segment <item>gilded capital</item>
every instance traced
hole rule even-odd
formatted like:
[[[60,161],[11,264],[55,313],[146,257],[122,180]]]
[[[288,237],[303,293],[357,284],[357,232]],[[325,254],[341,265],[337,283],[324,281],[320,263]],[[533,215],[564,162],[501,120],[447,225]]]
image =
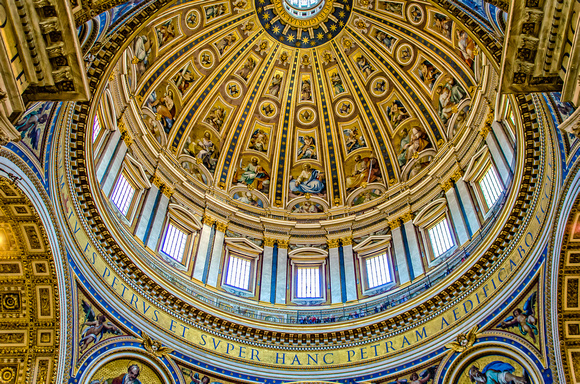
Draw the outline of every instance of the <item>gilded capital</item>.
[[[122,133],[122,136],[121,136],[127,147],[130,147],[133,142],[133,140],[129,133],[126,131]]]
[[[480,135],[485,139],[489,133],[491,129],[491,126],[486,123],[481,128],[479,132]]]
[[[327,243],[330,249],[331,248],[337,248],[339,245],[339,240],[338,238],[334,238],[332,239],[327,239]]]
[[[352,237],[346,237],[342,239],[341,240],[343,246],[352,245],[353,241]]]
[[[206,214],[206,215],[203,216],[202,223],[207,225],[211,227],[216,221],[216,219]]]
[[[400,227],[401,223],[400,219],[395,219],[393,220],[388,222],[387,224],[391,229],[392,230],[396,228]]]
[[[174,194],[174,189],[165,184],[163,184],[160,189],[163,194],[169,198]]]
[[[451,178],[445,182],[441,183],[440,185],[444,192],[446,192],[450,190],[453,186],[454,180]]]
[[[413,219],[414,218],[414,214],[411,212],[409,212],[405,214],[401,217],[402,222],[405,223]]]
[[[289,246],[289,240],[277,240],[278,246],[278,248],[287,249]]]
[[[163,183],[160,178],[156,175],[154,175],[150,180],[152,184],[156,186],[157,188],[161,189],[161,188],[163,185]]]
[[[451,179],[455,182],[456,182],[462,178],[464,174],[463,170],[459,169],[457,169],[453,174],[451,177]]]
[[[222,232],[226,233],[225,232],[227,229],[227,223],[223,223],[223,222],[216,221],[216,230]]]
[[[273,247],[275,243],[275,240],[271,238],[264,238],[263,240],[263,244],[264,246]]]

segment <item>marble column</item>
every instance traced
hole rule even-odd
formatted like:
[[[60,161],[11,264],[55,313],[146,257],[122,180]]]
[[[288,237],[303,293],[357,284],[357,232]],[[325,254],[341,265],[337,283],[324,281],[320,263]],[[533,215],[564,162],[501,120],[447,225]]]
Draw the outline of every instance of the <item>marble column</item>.
[[[490,152],[492,158],[497,170],[500,177],[504,185],[508,185],[507,184],[510,178],[511,170],[504,156],[500,146],[496,139],[495,135],[488,133],[485,137],[486,143]]]
[[[120,141],[117,146],[114,154],[111,160],[103,178],[101,183],[102,189],[106,196],[109,196],[117,179],[117,175],[121,168],[127,152],[127,146],[124,141]]]
[[[227,224],[220,222],[216,222],[216,226],[215,235],[209,268],[207,276],[207,284],[213,287],[217,287],[218,282],[218,278],[222,261],[222,256],[223,252],[224,244],[225,233],[227,229]]]
[[[203,224],[200,236],[198,249],[195,257],[195,261],[193,274],[193,278],[198,280],[203,281],[207,263],[209,258],[210,252],[212,248],[213,238],[213,226],[216,220],[208,216],[204,216],[203,220]]]
[[[346,287],[346,301],[358,300],[357,287],[357,281],[355,271],[354,257],[352,243],[352,238],[347,238],[342,240],[343,253],[344,261],[344,273],[345,271],[344,279]]]
[[[288,263],[288,248],[289,242],[287,241],[278,240],[278,253],[277,257],[278,261],[277,266],[276,289],[276,297],[275,304],[285,304],[286,302],[287,279]]]
[[[146,194],[144,203],[141,208],[141,210],[134,233],[137,238],[144,242],[150,228],[152,217],[155,210],[158,204],[160,197],[160,193],[158,185],[153,182]]]
[[[395,259],[395,265],[398,273],[399,279],[399,284],[405,284],[411,280],[409,266],[407,261],[407,257],[401,229],[401,224],[399,218],[388,223],[388,226],[391,228],[391,232],[393,244],[393,248]]]
[[[460,203],[454,187],[453,186],[453,180],[451,179],[441,185],[445,192],[447,203],[452,220],[452,224],[459,241],[459,245],[461,245],[469,240],[470,238],[467,226],[465,221],[463,215]]]
[[[99,159],[96,160],[96,179],[102,182],[108,167],[114,154],[121,139],[121,133],[118,129],[110,133],[106,143],[101,155]]]
[[[156,250],[159,243],[160,237],[163,231],[163,226],[165,222],[170,198],[173,192],[173,191],[164,185],[160,188],[162,193],[161,195],[156,209],[153,215],[152,222],[149,233],[145,241],[148,248]]]
[[[269,238],[264,238],[262,264],[260,286],[260,300],[270,302],[271,298],[272,288],[272,272],[273,264],[274,240]]]
[[[476,206],[473,200],[467,184],[463,179],[458,179],[455,184],[460,201],[464,208],[465,215],[470,229],[472,234],[476,233],[480,227],[479,218],[476,210]]]
[[[421,253],[419,243],[419,239],[415,230],[415,226],[412,221],[413,215],[409,213],[402,217],[404,233],[404,239],[406,238],[408,249],[407,248],[410,265],[412,270],[411,279],[413,279],[424,273]]]
[[[513,170],[515,154],[515,150],[513,146],[512,146],[505,130],[505,126],[502,122],[494,121],[491,126],[493,132],[501,148],[509,168]]]
[[[339,249],[339,243],[338,239],[328,239],[327,241],[329,248],[329,270],[330,276],[329,276],[331,292],[331,303],[333,304],[342,302],[342,297],[341,274],[340,268]],[[326,290],[326,286],[322,288]]]

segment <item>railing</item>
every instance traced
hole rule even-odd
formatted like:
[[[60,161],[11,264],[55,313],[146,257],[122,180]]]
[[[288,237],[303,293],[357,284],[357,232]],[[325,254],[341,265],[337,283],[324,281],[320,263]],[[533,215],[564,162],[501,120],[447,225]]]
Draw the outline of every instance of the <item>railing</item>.
[[[393,293],[382,296],[363,304],[357,304],[334,309],[318,309],[288,310],[277,308],[270,314],[263,306],[248,304],[223,297],[208,297],[208,292],[202,288],[190,283],[186,284],[178,279],[167,268],[153,262],[147,264],[167,281],[196,299],[221,310],[237,315],[267,322],[293,324],[324,324],[348,321],[382,312],[408,301],[426,291],[449,275],[471,255],[487,236],[506,203],[511,187],[511,174],[508,181],[509,189],[504,191],[500,196],[477,233],[472,237],[467,245],[455,249],[439,257],[440,263],[428,272],[424,278],[400,290],[396,290],[397,286],[392,287]],[[134,252],[144,261],[151,260],[151,255],[135,247]],[[130,243],[134,241],[123,229],[119,231]],[[108,210],[113,210],[107,205]]]

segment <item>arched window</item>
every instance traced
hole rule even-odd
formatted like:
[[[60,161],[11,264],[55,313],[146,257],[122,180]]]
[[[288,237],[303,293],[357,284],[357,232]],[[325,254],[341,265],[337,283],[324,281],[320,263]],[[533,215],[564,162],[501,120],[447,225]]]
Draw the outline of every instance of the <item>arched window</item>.
[[[127,216],[132,203],[136,188],[129,181],[126,174],[123,171],[119,176],[116,182],[110,197],[111,200],[114,205],[123,215]]]
[[[426,206],[419,212],[412,223],[419,228],[422,235],[423,242],[427,245],[428,261],[430,263],[441,256],[446,254],[457,247],[457,243],[456,236],[449,213],[447,203],[445,198],[439,198]]]

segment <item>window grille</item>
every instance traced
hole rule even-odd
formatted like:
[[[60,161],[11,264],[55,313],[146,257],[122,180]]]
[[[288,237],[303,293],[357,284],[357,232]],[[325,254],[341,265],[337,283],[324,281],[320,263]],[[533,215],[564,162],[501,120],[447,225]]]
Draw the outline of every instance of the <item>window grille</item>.
[[[498,200],[501,194],[503,189],[501,183],[499,179],[496,171],[494,167],[490,166],[484,175],[479,181],[479,185],[481,189],[483,195],[488,208],[491,208]]]
[[[428,230],[429,238],[431,242],[433,253],[435,258],[441,255],[450,249],[454,246],[454,242],[452,234],[446,216],[438,222]]]
[[[240,257],[230,254],[228,262],[226,281],[226,284],[237,288],[245,290],[249,290],[249,286],[251,265],[251,261],[245,258]]]
[[[167,230],[166,230],[161,251],[165,254],[177,261],[180,262],[182,261],[187,239],[187,234],[175,226],[171,223],[168,223]]]
[[[389,267],[387,253],[383,253],[378,255],[366,258],[365,260],[367,276],[368,286],[369,289],[377,287],[391,282],[390,270]]]
[[[321,298],[321,286],[320,275],[321,271],[319,266],[313,267],[301,267],[297,267],[297,287],[296,294],[297,298]]]
[[[118,179],[116,183],[111,196],[111,200],[115,206],[119,209],[123,215],[127,215],[130,206],[135,192],[135,188],[129,183],[124,174],[121,174]]]

